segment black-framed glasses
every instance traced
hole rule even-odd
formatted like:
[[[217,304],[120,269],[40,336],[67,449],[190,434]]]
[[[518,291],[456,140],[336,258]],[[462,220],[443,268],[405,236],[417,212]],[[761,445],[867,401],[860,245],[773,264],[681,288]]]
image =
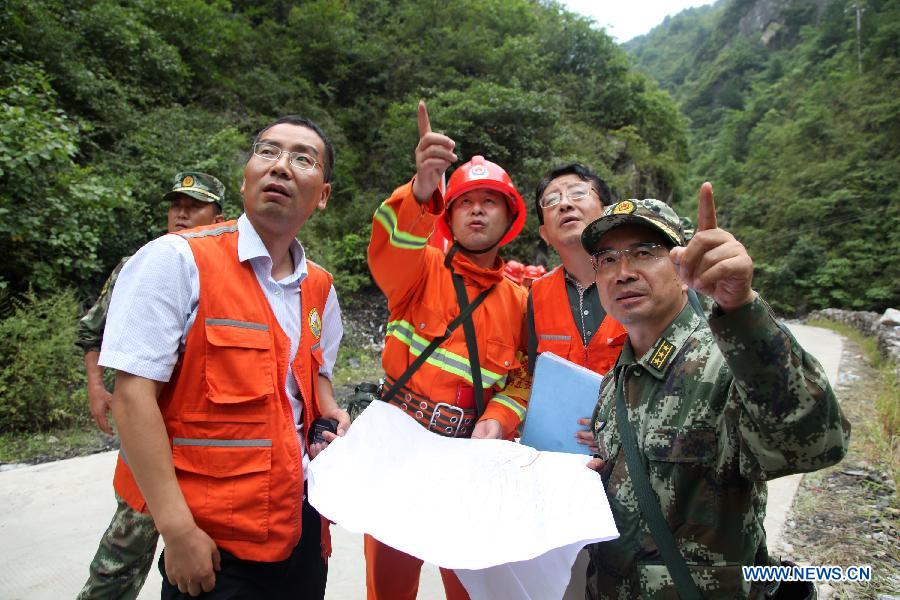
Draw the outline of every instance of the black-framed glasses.
[[[626,258],[636,265],[648,265],[668,256],[668,249],[660,244],[648,242],[633,245],[631,248],[619,250],[607,249],[591,256],[592,265],[595,271],[600,272],[614,270],[622,260]]]
[[[302,152],[288,152],[277,146],[272,144],[262,142],[258,142],[253,145],[253,154],[265,160],[272,161],[277,161],[283,153],[287,153],[289,158],[289,162],[292,166],[302,170],[312,170],[317,166],[321,167],[321,163],[309,154]]]
[[[539,204],[543,208],[549,208],[558,205],[561,201],[564,194],[570,202],[575,203],[582,201],[589,196],[593,188],[589,185],[574,185],[563,192],[556,192],[548,194],[542,197]]]

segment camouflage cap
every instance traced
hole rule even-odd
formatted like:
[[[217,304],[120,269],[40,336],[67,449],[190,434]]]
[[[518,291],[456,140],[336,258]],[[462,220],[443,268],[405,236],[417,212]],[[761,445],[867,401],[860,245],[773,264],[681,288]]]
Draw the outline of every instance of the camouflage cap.
[[[172,189],[163,196],[163,201],[168,201],[179,194],[183,194],[200,201],[210,203],[217,202],[221,208],[224,199],[225,187],[217,178],[205,173],[188,171],[178,173],[173,180]]]
[[[671,207],[661,201],[653,199],[632,199],[619,202],[606,208],[602,217],[594,221],[583,230],[582,237],[582,245],[587,252],[592,255],[596,253],[602,238],[608,231],[620,226],[630,224],[648,227],[662,233],[665,238],[677,246],[682,246],[685,242],[681,220]]]

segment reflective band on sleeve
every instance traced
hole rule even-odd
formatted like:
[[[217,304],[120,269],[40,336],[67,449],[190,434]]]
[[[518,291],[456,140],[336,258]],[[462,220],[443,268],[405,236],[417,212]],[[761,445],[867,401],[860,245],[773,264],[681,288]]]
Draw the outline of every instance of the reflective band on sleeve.
[[[317,350],[320,346],[321,344],[322,343],[318,342],[311,346],[310,350],[313,351]]]
[[[524,419],[525,415],[525,409],[513,398],[504,394],[499,393],[495,393],[490,400],[493,402],[497,402],[513,411],[518,417],[520,421]]]
[[[195,438],[173,438],[173,446],[202,446],[225,447],[272,447],[272,439],[217,439]]]
[[[462,378],[471,384],[472,382],[471,369],[467,357],[461,356],[438,347],[426,361],[433,366]],[[430,341],[418,335],[410,323],[400,320],[388,322],[386,335],[394,338],[408,346],[411,354],[416,357],[429,345]],[[499,382],[505,381],[506,375],[500,375],[481,367],[483,388],[488,388]]]
[[[393,246],[404,249],[416,249],[423,248],[427,242],[427,238],[416,236],[410,233],[397,229],[397,218],[392,208],[385,202],[380,205],[375,214],[375,219],[382,225],[389,235],[390,242]]]
[[[227,319],[207,318],[205,321],[206,325],[221,326],[228,326],[264,331],[268,331],[269,327],[265,324]]]
[[[540,340],[558,341],[566,341],[571,340],[571,336],[567,335],[542,334],[541,334],[539,336]]]

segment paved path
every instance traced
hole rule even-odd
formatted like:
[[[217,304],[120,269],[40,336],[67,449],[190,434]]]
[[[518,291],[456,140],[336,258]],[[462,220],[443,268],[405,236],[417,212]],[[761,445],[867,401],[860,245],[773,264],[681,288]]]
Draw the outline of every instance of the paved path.
[[[111,486],[111,478],[115,461],[115,453],[103,453],[0,473],[0,599],[55,600],[61,598],[74,598],[86,578],[88,565],[115,507]],[[362,537],[334,527],[334,555],[331,561],[327,593],[328,600],[351,600],[365,597]],[[836,382],[842,339],[830,331],[802,326],[792,326],[792,330],[804,346],[811,349],[823,364],[832,382]],[[799,481],[799,476],[775,481],[770,487],[769,514],[765,523],[773,545],[777,542]],[[443,598],[438,569],[425,565],[418,598],[426,600]],[[140,599],[158,598],[160,580],[158,572],[154,567]],[[583,598],[583,583],[580,594],[572,597]]]

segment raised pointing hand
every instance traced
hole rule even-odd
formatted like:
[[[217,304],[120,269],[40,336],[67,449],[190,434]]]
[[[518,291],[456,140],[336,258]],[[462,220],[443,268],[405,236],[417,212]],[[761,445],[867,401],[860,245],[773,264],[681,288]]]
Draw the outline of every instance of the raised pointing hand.
[[[413,194],[417,201],[424,203],[430,200],[442,177],[451,164],[457,160],[457,156],[453,152],[456,143],[447,136],[440,133],[432,132],[425,102],[420,99],[417,114],[419,141],[415,151],[416,165],[416,176],[413,185]]]
[[[683,282],[694,290],[712,297],[723,311],[728,312],[747,304],[755,298],[755,293],[752,289],[753,263],[744,246],[730,233],[718,227],[712,184],[706,181],[700,188],[696,233],[686,247],[676,247],[671,250],[670,256]]]

